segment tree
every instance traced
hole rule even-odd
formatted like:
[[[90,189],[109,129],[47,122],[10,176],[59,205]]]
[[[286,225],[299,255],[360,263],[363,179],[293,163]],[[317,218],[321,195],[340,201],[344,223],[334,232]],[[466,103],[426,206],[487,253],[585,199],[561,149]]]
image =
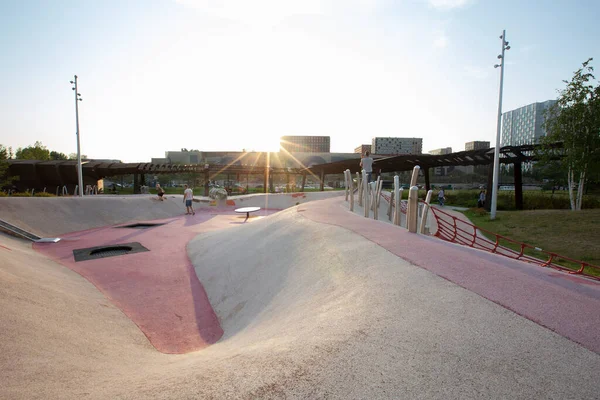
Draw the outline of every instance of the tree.
[[[77,153],[70,153],[68,157],[69,160],[77,160]],[[82,160],[86,160],[88,159],[87,155],[83,155],[82,153],[81,158]]]
[[[50,160],[50,152],[40,141],[36,141],[34,145],[23,148],[18,148],[15,155],[16,159],[37,160],[45,161]]]
[[[8,173],[9,164],[5,161],[13,158],[12,148],[4,146],[0,144],[0,188],[12,185],[13,182],[19,178],[15,176],[9,176]]]
[[[58,152],[54,151],[51,151],[50,154],[50,159],[53,160],[66,160],[68,159],[66,155],[63,153]]]
[[[555,105],[547,111],[545,125],[548,135],[542,139],[543,149],[543,156],[548,159],[556,155],[557,151],[561,153],[561,164],[567,172],[569,193],[572,210],[581,210],[582,201],[585,185],[590,175],[596,174],[600,168],[600,85],[594,85],[595,78],[593,74],[593,68],[589,63],[594,59],[590,58],[582,64],[582,68],[576,71],[571,81],[563,81],[566,85],[565,89],[559,91],[559,96]],[[563,150],[554,150],[551,144],[557,142],[563,142]],[[574,195],[574,190],[577,185],[577,196]]]

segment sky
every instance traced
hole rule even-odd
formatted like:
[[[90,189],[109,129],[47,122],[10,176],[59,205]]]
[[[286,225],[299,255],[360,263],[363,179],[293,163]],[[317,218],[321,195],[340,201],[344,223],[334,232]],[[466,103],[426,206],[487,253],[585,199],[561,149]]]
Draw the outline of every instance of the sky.
[[[504,112],[534,102],[552,99],[584,61],[593,56],[596,67],[600,58],[599,26],[600,4],[597,0],[512,1],[468,0],[95,0],[0,0],[0,144],[16,149],[40,141],[50,149],[68,154],[76,152],[75,98],[69,82],[78,75],[81,152],[91,158],[141,162],[184,148],[206,151],[278,151],[281,135],[330,135],[332,152],[353,152],[354,147],[370,143],[373,137],[423,137],[423,152],[447,146],[461,152],[466,141],[483,140],[495,144],[500,70],[493,67],[501,50],[500,34],[504,28],[511,48],[506,55],[503,103]]]

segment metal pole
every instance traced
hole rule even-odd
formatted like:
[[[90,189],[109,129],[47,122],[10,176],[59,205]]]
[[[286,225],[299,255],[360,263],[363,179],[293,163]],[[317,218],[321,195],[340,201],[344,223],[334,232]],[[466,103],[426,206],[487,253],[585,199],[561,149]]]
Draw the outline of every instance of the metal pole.
[[[82,167],[80,145],[80,132],[79,128],[78,107],[78,101],[80,100],[78,91],[77,82],[77,74],[74,77],[74,83],[76,114],[76,125],[77,147],[77,157],[78,179],[78,195],[83,198],[83,186]]]
[[[505,66],[505,51],[507,48],[507,44],[505,31],[504,29],[501,38],[502,44],[501,57],[501,64],[498,66],[501,67],[498,109],[497,122],[497,129],[496,142],[494,154],[493,178],[490,219],[494,220],[496,216],[497,206],[499,172],[499,162],[500,140],[501,131],[502,113],[503,78]]]

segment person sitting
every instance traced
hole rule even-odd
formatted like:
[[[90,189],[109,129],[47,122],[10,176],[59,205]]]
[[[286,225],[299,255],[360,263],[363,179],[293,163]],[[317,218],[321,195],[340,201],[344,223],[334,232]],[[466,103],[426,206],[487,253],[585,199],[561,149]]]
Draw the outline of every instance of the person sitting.
[[[164,199],[163,197],[165,193],[164,189],[161,187],[159,183],[158,184],[157,182],[156,187],[158,198],[160,201],[164,201]]]

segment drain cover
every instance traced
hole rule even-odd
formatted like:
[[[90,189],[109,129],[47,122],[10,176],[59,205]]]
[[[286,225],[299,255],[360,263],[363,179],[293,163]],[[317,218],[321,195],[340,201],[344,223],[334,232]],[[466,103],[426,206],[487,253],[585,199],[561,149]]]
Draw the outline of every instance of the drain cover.
[[[158,226],[164,225],[166,223],[133,223],[135,224],[130,224],[117,227],[120,228],[125,228],[142,229],[146,229]]]
[[[76,262],[97,259],[131,254],[148,251],[149,250],[137,242],[121,244],[100,246],[81,249],[74,249],[73,252],[74,258]]]

